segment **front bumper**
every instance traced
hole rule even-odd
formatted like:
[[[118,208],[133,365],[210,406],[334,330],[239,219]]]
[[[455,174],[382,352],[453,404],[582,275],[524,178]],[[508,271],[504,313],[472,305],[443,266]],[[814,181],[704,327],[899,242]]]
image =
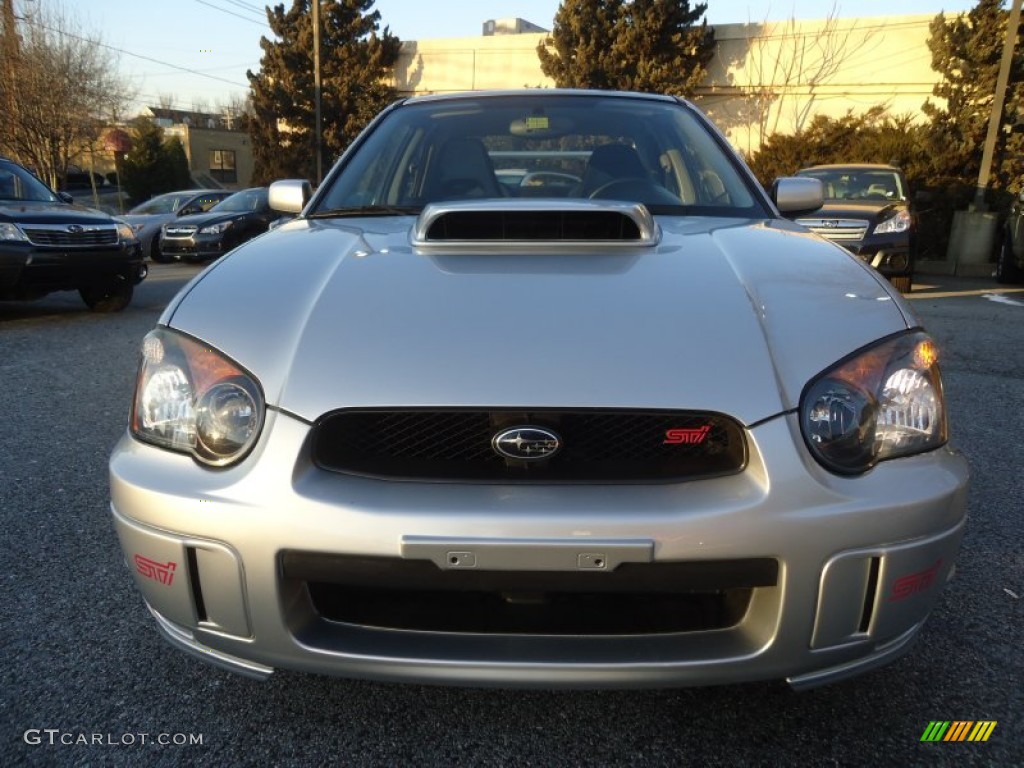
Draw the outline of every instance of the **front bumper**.
[[[131,571],[166,638],[202,659],[255,677],[268,675],[276,667],[373,679],[519,687],[638,687],[703,685],[781,678],[800,688],[838,680],[885,663],[909,648],[952,569],[963,531],[967,483],[966,461],[948,449],[881,464],[861,479],[831,477],[804,455],[794,419],[777,418],[750,431],[751,461],[741,475],[679,484],[639,486],[532,486],[391,482],[326,473],[308,462],[308,425],[272,411],[254,453],[240,466],[218,472],[124,436],[111,459],[112,506],[116,528]],[[403,585],[414,596],[417,589],[462,591],[471,580],[497,580],[528,613],[546,578],[566,586],[593,578],[595,594],[627,568],[648,576],[664,566],[681,594],[722,595],[738,609],[713,626],[668,623],[651,631],[600,628],[594,632],[481,631],[472,615],[449,617],[470,627],[439,626],[429,598],[419,612],[406,593],[391,592],[395,599],[361,602],[352,590],[335,593],[330,582],[347,579],[352,561],[378,569],[384,588],[414,562],[430,583]],[[391,621],[390,606],[404,605],[402,620]]]
[[[139,244],[135,241],[116,246],[89,248],[58,248],[37,246],[25,243],[0,243],[0,297],[32,297],[59,290],[73,290],[85,287],[107,285],[113,280],[124,279],[136,285],[147,276]]]
[[[914,267],[914,250],[911,237],[906,233],[898,233],[894,235],[871,235],[859,241],[851,242],[836,242],[886,277],[912,276]]]
[[[175,237],[161,236],[159,242],[160,251],[162,256],[185,261],[195,261],[218,258],[231,249],[223,234],[204,234],[196,233],[187,237]]]

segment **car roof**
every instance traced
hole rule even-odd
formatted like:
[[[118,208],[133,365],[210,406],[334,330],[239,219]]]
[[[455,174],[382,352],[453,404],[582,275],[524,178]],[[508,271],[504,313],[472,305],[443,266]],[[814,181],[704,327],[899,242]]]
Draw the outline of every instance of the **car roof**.
[[[536,89],[487,90],[437,94],[409,97],[399,103],[404,104],[411,104],[431,102],[473,100],[481,98],[522,97],[560,98],[583,96],[645,100],[654,100],[666,102],[678,102],[677,98],[670,95],[622,91],[611,91],[592,89]]]

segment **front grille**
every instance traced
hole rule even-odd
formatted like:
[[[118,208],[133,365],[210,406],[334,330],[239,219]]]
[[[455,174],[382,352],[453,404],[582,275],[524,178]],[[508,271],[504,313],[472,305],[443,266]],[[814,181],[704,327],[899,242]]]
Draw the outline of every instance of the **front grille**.
[[[428,561],[287,551],[281,556],[282,577],[304,584],[314,611],[325,620],[367,627],[445,633],[604,636],[710,631],[735,626],[746,613],[754,590],[778,585],[778,562],[771,559],[626,563],[607,573],[582,572],[441,570]]]
[[[116,245],[118,241],[117,231],[115,226],[88,225],[84,226],[72,225],[75,231],[70,231],[67,225],[38,225],[21,227],[32,245],[58,247],[88,247],[106,245]]]
[[[686,411],[514,410],[409,410],[346,410],[327,415],[313,428],[313,457],[318,466],[331,471],[392,479],[500,482],[566,482],[617,483],[682,481],[740,472],[746,463],[746,444],[741,426],[722,414]],[[501,431],[522,425],[553,431],[562,445],[549,459],[521,460],[503,457],[492,446],[492,441]]]
[[[825,219],[800,219],[796,222],[827,239],[839,242],[863,240],[869,225],[866,220],[854,219]]]

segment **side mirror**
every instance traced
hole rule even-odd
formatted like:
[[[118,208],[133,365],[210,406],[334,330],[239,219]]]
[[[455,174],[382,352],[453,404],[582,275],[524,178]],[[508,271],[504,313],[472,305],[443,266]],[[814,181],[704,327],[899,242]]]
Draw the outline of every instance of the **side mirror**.
[[[784,215],[791,216],[814,211],[822,207],[824,200],[824,188],[822,182],[818,179],[807,177],[785,177],[774,180],[771,190],[772,200]]]
[[[197,205],[191,205],[183,208],[178,211],[176,215],[179,216],[185,216],[192,215],[203,212],[201,206]]]
[[[275,211],[296,214],[301,212],[312,196],[312,188],[308,180],[290,179],[274,182],[270,185],[268,194],[270,208]]]
[[[66,192],[58,192],[57,195],[59,199],[66,203],[71,204],[74,200],[73,196]]]

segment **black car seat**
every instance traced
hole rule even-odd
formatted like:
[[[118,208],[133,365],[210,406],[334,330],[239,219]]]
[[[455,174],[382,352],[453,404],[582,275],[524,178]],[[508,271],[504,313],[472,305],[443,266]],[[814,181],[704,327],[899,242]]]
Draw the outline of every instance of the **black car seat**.
[[[633,148],[623,144],[605,144],[595,148],[591,154],[582,178],[579,196],[588,197],[598,189],[610,182],[627,179],[638,179],[649,180],[649,176],[639,156]]]
[[[425,196],[428,201],[499,197],[503,196],[502,188],[496,177],[488,153],[480,140],[473,138],[454,138],[444,143],[437,154],[429,177]]]

